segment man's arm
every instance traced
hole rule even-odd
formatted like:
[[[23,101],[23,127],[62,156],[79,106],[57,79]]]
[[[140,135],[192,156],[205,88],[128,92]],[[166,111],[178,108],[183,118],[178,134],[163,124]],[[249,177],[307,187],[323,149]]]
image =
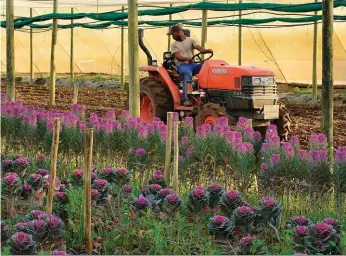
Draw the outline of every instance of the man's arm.
[[[201,45],[196,45],[195,48],[196,49],[200,52],[203,53],[213,53],[213,50],[211,49],[204,49],[206,48],[199,46]]]
[[[179,51],[178,51],[174,53],[175,58],[181,62],[187,62],[191,63],[192,61],[190,58],[182,56]]]

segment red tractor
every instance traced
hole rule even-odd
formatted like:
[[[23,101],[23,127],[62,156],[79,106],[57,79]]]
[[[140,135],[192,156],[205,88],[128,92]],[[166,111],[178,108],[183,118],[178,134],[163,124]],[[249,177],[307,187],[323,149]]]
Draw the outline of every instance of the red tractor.
[[[143,30],[139,29],[139,44],[142,50],[146,53],[148,60],[148,65],[140,67],[140,71],[144,71],[148,73],[148,77],[142,78],[140,82],[140,117],[146,121],[151,121],[154,117],[158,117],[162,120],[166,120],[167,112],[179,112],[181,117],[188,116],[194,117],[196,126],[204,124],[209,124],[214,125],[218,117],[225,116],[229,117],[231,123],[236,123],[239,117],[244,117],[252,120],[253,127],[263,131],[271,123],[275,123],[278,127],[278,133],[282,140],[287,140],[287,136],[290,129],[290,119],[289,114],[284,105],[278,102],[277,87],[275,80],[274,72],[260,68],[240,66],[233,66],[222,60],[211,60],[213,54],[208,53],[209,57],[201,59],[202,52],[194,55],[194,60],[203,64],[201,69],[192,82],[192,87],[187,88],[187,93],[192,106],[184,106],[181,101],[182,87],[181,77],[178,73],[174,62],[174,58],[170,52],[165,52],[163,57],[164,61],[161,67],[157,66],[150,53],[143,42]]]

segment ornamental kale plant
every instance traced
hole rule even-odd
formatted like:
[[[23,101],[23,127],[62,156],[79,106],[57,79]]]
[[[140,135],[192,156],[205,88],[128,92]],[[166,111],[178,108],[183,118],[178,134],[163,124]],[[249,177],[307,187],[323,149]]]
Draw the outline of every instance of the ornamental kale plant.
[[[8,240],[10,237],[11,232],[10,227],[3,222],[4,221],[0,221],[1,223],[1,248],[2,248],[7,245],[8,241]]]
[[[228,217],[218,215],[211,218],[210,218],[208,226],[208,229],[210,233],[215,234],[215,239],[218,240],[222,240],[220,241],[226,240],[232,231],[233,227]]]
[[[243,204],[243,202],[238,192],[234,190],[231,190],[224,192],[220,200],[220,207],[222,211],[225,215],[230,217],[232,216],[235,209],[239,207]]]
[[[159,170],[155,171],[151,178],[151,179],[148,180],[148,183],[151,184],[158,184],[163,188],[167,187],[167,184],[164,178],[164,176],[162,172],[160,171],[162,170]]]
[[[276,202],[276,200],[270,197],[264,197],[259,203],[260,207],[259,208],[259,214],[263,224],[265,225],[269,223],[278,229],[280,225],[281,221],[282,210],[282,206]]]
[[[131,178],[130,172],[125,168],[120,168],[115,171],[115,179],[118,185],[118,186],[122,186],[126,184],[130,181],[130,176]]]
[[[177,213],[180,209],[182,205],[182,203],[181,198],[176,194],[172,193],[167,195],[166,196],[163,200],[162,208],[165,213],[171,218],[173,218]]]
[[[2,184],[2,194],[5,195],[10,196],[14,196],[19,195],[19,194],[21,191],[21,183],[19,178],[17,174],[16,173],[8,172],[4,178]]]
[[[36,242],[33,241],[32,236],[26,233],[22,232],[18,232],[11,236],[10,241],[10,253],[13,255],[35,255],[36,253]]]
[[[213,209],[217,207],[219,205],[220,199],[224,192],[223,188],[218,184],[213,184],[207,187],[208,194],[208,204],[209,208]]]
[[[187,207],[188,212],[192,215],[197,215],[201,214],[202,210],[204,210],[208,205],[208,198],[206,190],[202,187],[196,187],[188,194],[188,198]]]
[[[261,255],[266,254],[266,248],[264,245],[264,241],[262,240],[256,240],[255,237],[248,235],[243,237],[242,237],[239,242],[240,246],[241,255]]]
[[[137,217],[142,217],[147,209],[149,209],[151,205],[148,199],[144,197],[139,197],[133,201],[131,207],[132,211],[134,212]]]
[[[256,215],[256,214],[253,208],[248,206],[243,206],[236,208],[233,214],[234,225],[239,228],[242,234],[250,234],[252,231],[254,227],[254,223]]]

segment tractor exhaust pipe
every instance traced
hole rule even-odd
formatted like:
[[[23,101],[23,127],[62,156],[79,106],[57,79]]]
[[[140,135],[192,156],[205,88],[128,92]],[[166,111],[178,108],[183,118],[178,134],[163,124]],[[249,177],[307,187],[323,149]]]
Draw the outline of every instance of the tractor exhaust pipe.
[[[153,66],[153,64],[154,62],[156,66],[156,61],[153,61],[152,56],[150,53],[150,52],[146,46],[145,46],[143,41],[144,35],[144,31],[141,27],[139,30],[138,28],[138,35],[139,45],[140,47],[146,55],[147,57],[148,66]]]

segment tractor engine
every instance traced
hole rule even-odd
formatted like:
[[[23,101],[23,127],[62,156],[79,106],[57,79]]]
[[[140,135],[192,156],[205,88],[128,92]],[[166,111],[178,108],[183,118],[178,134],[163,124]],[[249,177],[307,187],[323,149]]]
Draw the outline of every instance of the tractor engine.
[[[209,60],[204,63],[200,72],[197,76],[198,80],[199,88],[205,91],[204,103],[210,102],[219,104],[225,107],[229,116],[236,121],[240,116],[252,119],[254,126],[265,126],[269,124],[271,120],[279,118],[279,105],[277,105],[278,98],[277,93],[277,88],[273,72],[263,69],[251,67],[237,66],[230,66],[227,62],[220,60]]]

